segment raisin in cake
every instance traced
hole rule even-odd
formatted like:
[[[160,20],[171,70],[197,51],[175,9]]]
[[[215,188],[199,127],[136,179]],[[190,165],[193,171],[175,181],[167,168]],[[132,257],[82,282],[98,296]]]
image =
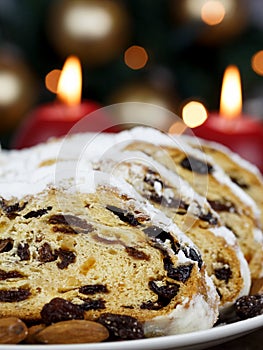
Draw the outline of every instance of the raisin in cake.
[[[148,200],[156,207],[162,211],[176,223],[182,231],[188,235],[201,251],[208,273],[211,277],[217,289],[220,299],[221,312],[234,302],[239,297],[249,293],[250,283],[250,275],[247,263],[232,232],[225,227],[221,225],[218,215],[213,211],[206,199],[197,194],[186,182],[179,177],[151,158],[140,152],[126,152],[118,153],[114,152],[106,158],[101,159],[99,163],[94,164],[95,167],[110,174],[124,179],[134,187],[138,193]]]
[[[126,145],[121,146],[126,150],[137,150],[149,155],[183,178],[202,196],[206,196],[208,201],[214,210],[218,212],[224,225],[233,231],[249,264],[252,277],[257,279],[262,273],[263,259],[262,236],[262,232],[259,227],[259,220],[260,212],[254,200],[249,196],[229,178],[225,172],[214,162],[212,158],[200,151],[191,147],[180,138],[171,137],[156,130],[145,128],[134,128],[129,132],[125,132],[127,140]]]
[[[262,175],[257,167],[246,160],[242,158],[236,153],[232,151],[228,148],[220,144],[202,139],[197,139],[193,137],[182,135],[181,137],[188,142],[191,146],[199,148],[199,149],[212,157],[215,161],[229,176],[233,181],[254,199],[260,209],[260,215],[261,225],[263,228],[263,180]]]
[[[19,182],[15,183],[1,182],[0,187],[1,197],[0,222],[1,228],[0,251],[0,317],[14,316],[27,320],[36,320],[50,322],[71,318],[96,320],[106,314],[134,317],[142,324],[146,336],[182,333],[212,327],[217,318],[219,300],[214,286],[207,274],[199,251],[189,238],[185,236],[175,224],[162,213],[153,207],[146,200],[142,202],[135,192],[125,182],[111,178],[109,183],[108,175],[101,172],[86,172],[77,179],[64,178],[68,171],[75,163],[64,162],[65,172],[61,167],[62,174],[54,179],[55,164],[41,168],[36,178],[41,180],[34,183]],[[70,306],[70,312],[65,312],[65,305]]]

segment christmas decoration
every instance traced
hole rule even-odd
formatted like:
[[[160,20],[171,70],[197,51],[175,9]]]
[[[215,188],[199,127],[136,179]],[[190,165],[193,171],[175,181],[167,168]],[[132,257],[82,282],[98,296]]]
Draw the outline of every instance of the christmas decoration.
[[[63,57],[71,54],[75,54],[85,63],[92,66],[97,66],[106,63],[111,60],[122,52],[127,44],[127,40],[129,36],[129,17],[125,8],[119,1],[109,0],[77,0],[73,1],[69,0],[55,2],[50,11],[50,16],[48,22],[48,31],[50,40],[54,45],[55,50],[59,52]]]
[[[206,45],[216,45],[224,43],[239,35],[245,30],[248,21],[247,6],[247,0],[179,0],[171,2],[175,20],[182,23],[194,26],[196,33],[196,41]]]
[[[221,144],[225,145],[243,157],[259,167],[262,172],[263,170],[263,158],[262,154],[263,140],[263,123],[253,118],[249,115],[244,115],[242,112],[242,94],[241,79],[239,71],[236,66],[229,66],[225,71],[223,79],[220,106],[220,112],[210,112],[204,123],[196,127],[193,131],[195,135],[204,138],[221,143]],[[197,115],[192,114],[192,118],[197,117]],[[185,119],[184,117],[184,122],[190,126]]]
[[[95,101],[89,100],[81,101],[82,85],[82,75],[81,66],[79,60],[76,56],[70,56],[66,61],[61,72],[57,86],[57,90],[59,101],[44,104],[33,110],[21,126],[17,131],[12,144],[13,148],[20,148],[29,147],[41,142],[47,141],[50,137],[57,137],[65,135],[74,128],[78,131],[103,131],[113,125],[104,112],[97,112],[94,117],[94,112],[102,107]],[[81,121],[81,129],[77,129],[77,124]]]
[[[148,55],[146,51],[143,47],[135,45],[133,45],[126,50],[124,54],[124,60],[127,66],[131,68],[131,69],[135,69],[135,70],[143,68],[147,63],[148,59]]]
[[[154,127],[168,130],[172,123],[175,122],[174,118],[177,107],[175,100],[175,94],[171,91],[157,87],[146,81],[143,82],[135,82],[122,87],[114,93],[110,101],[115,104],[119,104],[119,108],[115,110],[116,117],[119,123],[126,127],[126,124],[145,124]]]
[[[16,56],[14,51],[2,49],[4,50],[0,50],[0,133],[9,132],[15,128],[28,110],[32,107],[36,97],[35,84],[34,78],[29,68],[21,58]]]
[[[83,83],[82,96],[83,100],[93,100],[104,106],[112,102],[111,96],[120,94],[128,86],[149,86],[166,99],[166,91],[171,95],[170,99],[175,107],[175,113],[181,115],[178,106],[182,106],[182,101],[197,100],[203,101],[208,110],[217,110],[220,93],[220,82],[223,71],[228,64],[235,64],[240,68],[243,78],[244,112],[249,115],[253,114],[262,118],[262,94],[263,84],[258,59],[251,61],[253,55],[262,50],[263,34],[261,0],[255,0],[115,0],[40,0],[36,1],[0,0],[0,45],[2,49],[9,47],[15,48],[11,53],[17,64],[21,64],[31,76],[36,77],[38,90],[32,83],[26,83],[23,101],[28,103],[28,109],[33,109],[30,99],[36,97],[34,108],[53,101],[59,70],[55,72],[53,84],[47,74],[52,71],[61,68],[68,55],[75,54],[80,58],[83,70]],[[16,118],[12,107],[1,107],[0,140],[2,147],[9,147],[12,134],[16,129],[16,125],[26,119],[28,114],[23,106],[15,111],[20,114]],[[138,54],[130,56],[129,48],[141,47],[144,59],[138,63]],[[5,85],[0,92],[1,97],[12,91]]]

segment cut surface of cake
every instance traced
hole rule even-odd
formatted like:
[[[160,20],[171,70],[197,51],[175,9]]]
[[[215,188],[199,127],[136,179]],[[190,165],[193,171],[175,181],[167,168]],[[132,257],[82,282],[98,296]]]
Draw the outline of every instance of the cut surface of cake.
[[[133,186],[140,195],[150,201],[150,203],[163,212],[176,223],[179,227],[197,246],[201,252],[209,275],[212,279],[217,289],[220,299],[221,311],[228,308],[239,297],[249,293],[250,285],[250,274],[248,265],[232,232],[220,224],[220,218],[213,210],[205,198],[199,195],[182,179],[148,156],[140,152],[125,152],[115,153],[103,159],[93,166],[109,174],[123,179]]]
[[[1,184],[1,209],[0,221],[1,225],[0,254],[1,267],[0,274],[0,317],[15,316],[27,321],[54,322],[61,319],[59,304],[69,302],[74,312],[68,317],[95,320],[105,313],[134,317],[143,324],[145,336],[151,336],[182,333],[212,327],[216,321],[218,313],[218,298],[214,285],[206,273],[200,253],[191,241],[163,214],[145,202],[140,203],[136,196],[126,183],[111,179],[109,184],[108,174],[87,171],[81,183],[60,178],[60,184],[49,184],[50,178],[46,178],[47,183],[43,191],[28,195],[26,185],[18,198],[13,194],[11,184]],[[39,189],[44,186],[42,177]]]
[[[242,187],[227,168],[220,166],[220,161],[197,149],[187,138],[168,135],[151,128],[138,127],[115,134],[82,133],[58,139],[23,150],[1,151],[0,159],[0,317],[16,316],[28,322],[52,323],[67,319],[84,319],[96,321],[107,317],[132,317],[140,323],[146,337],[184,333],[213,327],[221,310],[225,310],[239,297],[248,293],[251,280],[262,276],[263,263],[262,234],[260,227],[260,212],[256,198]],[[251,180],[247,175],[246,184]]]
[[[207,154],[212,157],[219,166],[227,173],[234,183],[235,183],[240,187],[254,199],[258,206],[260,210],[260,215],[261,227],[263,227],[263,179],[262,175],[257,167],[248,161],[242,158],[236,153],[232,151],[228,148],[220,144],[202,139],[197,139],[193,137],[182,135],[181,137],[192,146],[196,147]]]
[[[132,129],[130,140],[122,149],[143,152],[158,161],[176,174],[180,176],[185,180],[201,195],[206,197],[209,203],[214,210],[219,213],[222,223],[234,233],[237,238],[241,248],[249,265],[252,277],[259,278],[262,274],[263,257],[262,238],[262,232],[260,228],[260,212],[254,200],[232,181],[226,173],[215,163],[211,157],[200,151],[191,147],[181,139],[170,137],[155,130],[137,130],[138,137]],[[131,140],[134,136],[134,141]]]

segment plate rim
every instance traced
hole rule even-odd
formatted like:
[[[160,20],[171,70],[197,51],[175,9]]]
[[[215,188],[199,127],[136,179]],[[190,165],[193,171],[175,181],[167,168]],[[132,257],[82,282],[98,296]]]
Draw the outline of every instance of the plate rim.
[[[252,318],[231,323],[231,324],[220,325],[213,328],[188,333],[150,338],[115,342],[93,343],[71,344],[52,344],[48,345],[42,344],[14,344],[16,345],[6,344],[0,345],[0,350],[23,350],[27,349],[34,350],[72,350],[74,347],[74,350],[112,350],[112,346],[114,343],[114,350],[118,350],[122,349],[129,350],[139,350],[170,349],[182,346],[187,347],[187,346],[203,344],[219,340],[222,340],[221,344],[229,340],[229,338],[236,338],[247,334],[263,327],[263,315],[259,315]]]

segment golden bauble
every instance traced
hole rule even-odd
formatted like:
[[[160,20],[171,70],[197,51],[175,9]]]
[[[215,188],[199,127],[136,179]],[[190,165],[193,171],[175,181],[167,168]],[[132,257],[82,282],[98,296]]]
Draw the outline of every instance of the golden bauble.
[[[35,79],[30,69],[27,65],[16,53],[8,52],[2,50],[0,53],[0,133],[11,132],[25,116],[34,103],[36,98],[36,88]]]
[[[127,128],[130,123],[131,126],[136,125],[144,125],[162,129],[168,131],[169,127],[179,118],[176,116],[177,104],[177,99],[174,92],[169,89],[164,87],[160,88],[155,86],[149,82],[145,81],[135,81],[137,82],[128,83],[117,90],[110,99],[110,103],[114,104],[114,114],[119,124],[123,124],[122,128]]]
[[[62,1],[58,1],[51,6],[48,24],[48,35],[55,48],[64,58],[69,55],[74,54],[78,56],[83,62],[91,66],[98,66],[106,63],[121,54],[127,45],[130,31],[129,24],[129,16],[127,11],[120,1],[110,0],[66,0]]]
[[[220,45],[225,43],[242,33],[246,28],[248,20],[248,15],[247,0],[242,1],[238,0],[173,0],[170,2],[172,15],[177,25],[190,27],[193,31],[193,37],[198,42],[207,45]]]

